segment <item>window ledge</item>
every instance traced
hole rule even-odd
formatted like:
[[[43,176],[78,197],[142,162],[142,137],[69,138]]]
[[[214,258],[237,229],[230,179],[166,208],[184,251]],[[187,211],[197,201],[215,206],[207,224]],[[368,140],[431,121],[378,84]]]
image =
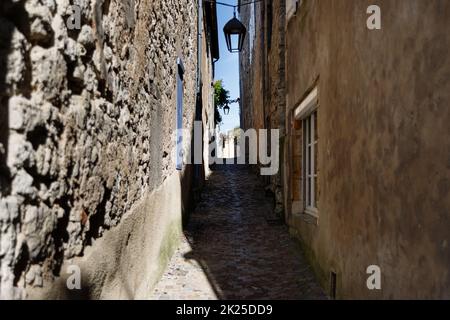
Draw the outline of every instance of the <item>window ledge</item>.
[[[307,209],[302,212],[294,213],[292,218],[300,220],[305,223],[313,225],[318,226],[318,220],[319,218],[318,213],[319,212],[308,209]]]
[[[317,219],[319,218],[318,211],[317,209],[307,208],[306,208],[304,212],[304,214],[309,215]]]

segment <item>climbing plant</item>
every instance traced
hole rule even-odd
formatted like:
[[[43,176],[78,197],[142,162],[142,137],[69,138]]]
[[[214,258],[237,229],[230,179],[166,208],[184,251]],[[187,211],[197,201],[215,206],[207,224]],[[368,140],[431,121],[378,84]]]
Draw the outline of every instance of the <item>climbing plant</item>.
[[[222,118],[219,112],[219,109],[221,109],[226,105],[228,100],[229,100],[229,91],[224,88],[222,80],[218,80],[214,82],[214,96],[215,118],[215,125],[217,125],[222,122]]]

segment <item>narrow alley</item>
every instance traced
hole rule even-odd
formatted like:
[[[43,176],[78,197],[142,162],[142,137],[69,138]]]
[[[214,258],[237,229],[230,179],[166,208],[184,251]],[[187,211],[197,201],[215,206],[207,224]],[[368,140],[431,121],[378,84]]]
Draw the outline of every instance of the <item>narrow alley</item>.
[[[0,300],[148,300],[174,314],[166,305],[188,305],[190,300],[245,300],[310,300],[450,299],[450,1],[271,0],[0,0]],[[237,165],[220,165],[222,159],[238,159]],[[298,316],[299,304],[291,301],[294,316]]]
[[[281,299],[322,299],[326,298],[301,252],[299,245],[290,237],[287,228],[284,224],[269,224],[264,217],[272,208],[270,199],[265,196],[263,185],[247,166],[223,165],[216,168],[207,183],[200,202],[191,217],[181,244],[172,259],[165,273],[153,292],[152,299]]]

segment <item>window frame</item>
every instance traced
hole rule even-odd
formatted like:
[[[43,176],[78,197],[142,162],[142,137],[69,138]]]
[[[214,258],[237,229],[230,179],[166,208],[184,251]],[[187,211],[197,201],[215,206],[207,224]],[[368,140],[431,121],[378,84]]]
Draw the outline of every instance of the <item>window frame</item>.
[[[303,177],[303,186],[304,211],[309,214],[316,216],[318,215],[317,201],[316,196],[316,187],[318,178],[316,164],[316,150],[318,143],[318,136],[316,139],[316,129],[317,131],[315,120],[317,120],[317,110],[314,110],[302,119],[303,135],[303,139],[302,143],[303,147],[303,158],[304,168],[302,173]]]
[[[316,187],[318,180],[318,171],[315,167],[318,162],[318,153],[316,153],[319,138],[316,126],[318,118],[318,109],[319,105],[318,98],[318,90],[316,86],[294,110],[294,119],[297,121],[301,121],[302,129],[301,149],[302,151],[302,173],[300,183],[303,207],[302,212],[317,218],[319,214],[318,205],[318,194],[316,194]],[[308,186],[309,182],[310,177],[312,185]],[[308,187],[310,191],[308,193]]]

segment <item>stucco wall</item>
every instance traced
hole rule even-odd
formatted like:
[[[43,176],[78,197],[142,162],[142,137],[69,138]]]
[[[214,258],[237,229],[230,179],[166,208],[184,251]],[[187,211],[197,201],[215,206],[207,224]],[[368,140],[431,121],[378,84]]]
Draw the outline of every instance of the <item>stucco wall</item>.
[[[32,290],[34,298],[44,294],[55,278],[64,278],[67,263],[79,261],[83,274],[83,282],[90,297],[144,297],[164,262],[169,255],[181,229],[182,202],[173,203],[188,191],[192,175],[188,170],[179,174],[175,169],[173,156],[176,104],[176,57],[181,56],[186,70],[184,81],[184,128],[191,128],[195,109],[196,43],[197,13],[195,1],[113,0],[73,0],[82,10],[82,30],[68,30],[65,23],[71,13],[68,0],[28,0],[24,1],[2,0],[0,4],[0,131],[0,297],[5,298],[25,298]],[[143,256],[131,262],[127,257],[138,251]],[[191,142],[185,139],[186,149]],[[105,277],[95,277],[102,272]]]
[[[366,28],[367,8],[374,1],[305,0],[297,15],[287,23],[287,115],[316,83],[318,88],[319,174],[320,192],[318,225],[312,224],[295,215],[289,215],[291,231],[300,238],[325,288],[329,287],[329,274],[331,270],[337,272],[337,298],[450,298],[450,252],[449,248],[450,224],[450,125],[450,69],[449,2],[436,0],[426,1],[416,0],[402,1],[376,0],[382,11],[382,30],[371,31]],[[366,268],[370,265],[379,265],[382,272],[382,290],[368,291]]]

